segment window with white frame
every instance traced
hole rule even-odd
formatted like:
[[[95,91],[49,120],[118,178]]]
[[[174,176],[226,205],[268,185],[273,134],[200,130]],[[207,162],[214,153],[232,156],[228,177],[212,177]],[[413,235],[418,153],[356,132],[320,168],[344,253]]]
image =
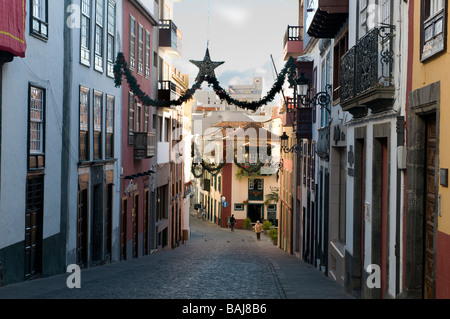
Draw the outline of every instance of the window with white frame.
[[[89,108],[90,102],[89,98],[90,90],[85,87],[80,87],[80,97],[79,114],[80,118],[79,123],[79,161],[88,161],[89,159]]]
[[[88,131],[88,126],[89,98],[89,90],[84,88],[83,87],[80,91],[80,130],[83,131]]]
[[[145,48],[145,77],[148,78],[150,77],[150,70],[151,60],[150,62],[151,54],[151,43],[150,45],[151,37],[150,32],[146,30],[146,39],[145,43],[146,47]]]
[[[249,190],[263,190],[263,180],[261,179],[249,179],[248,181],[249,185],[248,186]]]
[[[106,114],[106,132],[109,133],[113,133],[114,131],[114,108],[115,100],[113,96],[109,96],[107,97]]]
[[[114,115],[115,101],[115,97],[113,96],[108,95],[106,99],[106,154],[106,158],[113,158],[114,156],[113,148],[114,144]]]
[[[104,19],[104,0],[96,0],[96,4],[95,27],[95,63],[94,68],[98,71],[103,72],[103,41]]]
[[[129,59],[130,63],[130,69],[134,69],[135,67],[136,44],[136,21],[133,16],[130,16],[130,41],[129,46],[130,44],[129,52],[130,50],[130,57]]]
[[[101,132],[102,128],[102,94],[98,92],[95,92],[94,97],[94,131],[97,132]]]
[[[131,92],[129,92],[128,101],[128,145],[134,145],[134,141],[135,123],[135,107],[134,94]]]
[[[30,30],[31,34],[43,39],[48,39],[48,0],[33,0],[30,2],[31,6],[31,26]]]
[[[91,56],[90,54],[91,50],[91,41],[90,37],[91,31],[91,0],[82,0],[81,9],[81,26],[80,24],[81,32],[81,36],[80,47],[81,45],[80,54],[80,62],[85,65],[90,66],[90,62]]]
[[[93,120],[94,128],[93,136],[94,144],[93,142],[94,150],[94,159],[101,159],[102,155],[102,123],[103,101],[103,94],[100,92],[94,91],[93,115],[94,121]]]
[[[446,49],[447,12],[446,1],[442,0],[422,0],[421,5],[421,61],[423,61],[434,56],[439,53],[444,52]]]
[[[29,154],[44,154],[44,116],[45,94],[44,90],[35,86],[31,86],[30,89],[29,114]]]
[[[135,132],[141,132],[142,110],[142,105],[141,103],[137,103],[136,106],[136,111],[135,115],[136,119]]]
[[[107,34],[107,76],[112,77],[114,76],[114,70],[113,72],[115,57],[115,43],[116,21],[116,2],[113,0],[108,0],[108,11]]]
[[[144,45],[144,30],[142,25],[140,24],[138,24],[138,74],[143,74],[143,63]]]

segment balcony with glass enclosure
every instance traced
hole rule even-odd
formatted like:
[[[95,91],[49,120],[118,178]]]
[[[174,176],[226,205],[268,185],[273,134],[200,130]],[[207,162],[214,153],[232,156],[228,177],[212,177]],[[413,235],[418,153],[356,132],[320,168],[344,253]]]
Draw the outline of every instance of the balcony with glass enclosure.
[[[172,20],[160,20],[159,29],[159,46],[162,51],[166,53],[175,57],[181,57],[182,53],[182,35],[180,31]]]

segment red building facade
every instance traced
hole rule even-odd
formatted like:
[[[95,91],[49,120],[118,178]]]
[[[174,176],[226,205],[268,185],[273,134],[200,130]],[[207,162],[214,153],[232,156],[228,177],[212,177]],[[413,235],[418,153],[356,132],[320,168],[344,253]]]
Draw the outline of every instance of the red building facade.
[[[152,172],[150,168],[150,158],[156,155],[155,142],[155,134],[152,129],[152,120],[151,107],[143,105],[140,100],[129,91],[129,86],[124,84],[122,98],[122,152],[121,193],[120,236],[121,260],[140,257],[151,252],[150,241],[151,198],[150,181]],[[157,22],[147,8],[143,7],[137,0],[125,0],[123,4],[123,52],[131,71],[143,91],[150,95],[152,95],[153,29]]]

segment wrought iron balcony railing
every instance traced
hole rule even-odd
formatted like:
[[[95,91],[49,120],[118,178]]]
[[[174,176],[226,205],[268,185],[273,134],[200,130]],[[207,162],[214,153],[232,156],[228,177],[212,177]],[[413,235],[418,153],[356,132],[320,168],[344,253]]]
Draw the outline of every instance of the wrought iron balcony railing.
[[[388,25],[383,25],[371,30],[352,47],[341,59],[341,86],[340,93],[341,105],[344,111],[349,111],[355,116],[364,116],[367,112],[367,107],[371,109],[374,113],[383,111],[392,107],[395,89],[393,75],[394,55],[393,48],[394,26]]]

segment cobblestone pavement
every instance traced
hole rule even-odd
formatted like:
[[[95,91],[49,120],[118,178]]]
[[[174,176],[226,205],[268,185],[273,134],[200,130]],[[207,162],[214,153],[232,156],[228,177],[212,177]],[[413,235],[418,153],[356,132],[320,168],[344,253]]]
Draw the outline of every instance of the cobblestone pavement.
[[[263,235],[261,241],[257,241],[254,232],[238,229],[232,232],[228,229],[222,229],[207,221],[200,220],[195,216],[191,216],[191,238],[183,245],[171,251],[160,252],[140,258],[87,269],[81,271],[81,289],[68,289],[66,283],[69,273],[6,286],[0,288],[0,299],[136,299],[302,299],[306,298],[323,299],[347,299],[352,298],[344,292],[343,288],[311,266],[306,264],[276,247]]]

